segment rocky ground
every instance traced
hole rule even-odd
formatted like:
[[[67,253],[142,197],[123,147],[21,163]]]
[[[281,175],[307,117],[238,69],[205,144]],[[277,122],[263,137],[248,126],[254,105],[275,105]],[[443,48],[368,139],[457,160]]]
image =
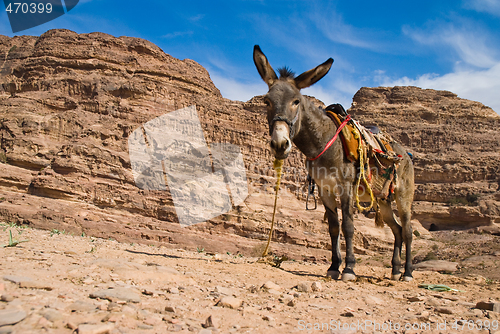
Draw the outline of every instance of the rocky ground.
[[[113,240],[71,235],[59,230],[46,231],[3,224],[0,243],[9,244],[8,231],[12,231],[13,242],[22,240],[16,246],[0,248],[0,333],[195,333],[371,333],[375,332],[438,333],[500,333],[500,284],[497,280],[477,274],[468,274],[466,261],[456,260],[461,265],[459,275],[445,274],[432,271],[414,271],[415,280],[408,283],[390,281],[389,254],[358,255],[357,278],[355,282],[334,281],[324,277],[328,264],[322,261],[283,261],[279,268],[258,261],[258,257],[227,253],[211,253],[202,249],[190,250],[118,242]],[[438,253],[454,246],[461,235],[436,233],[430,239],[422,238],[415,244],[421,246],[425,241],[440,246],[428,248]],[[419,284],[444,284],[457,291],[440,292],[419,288]],[[486,242],[498,245],[498,237],[487,234],[472,234]],[[499,246],[487,255],[496,263],[500,262]],[[482,267],[490,265],[483,260]]]

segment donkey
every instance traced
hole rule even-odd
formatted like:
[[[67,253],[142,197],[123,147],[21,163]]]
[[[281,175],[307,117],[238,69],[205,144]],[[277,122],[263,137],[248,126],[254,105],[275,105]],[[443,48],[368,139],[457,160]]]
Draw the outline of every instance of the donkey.
[[[332,138],[337,129],[335,123],[327,116],[323,110],[313,105],[311,101],[300,93],[301,89],[311,86],[325,76],[329,71],[333,62],[332,58],[318,66],[297,76],[287,68],[279,69],[279,78],[258,45],[255,45],[253,56],[254,62],[260,75],[270,89],[264,97],[271,138],[270,143],[271,153],[278,159],[286,159],[292,149],[292,142],[306,157],[306,168],[318,187],[320,197],[325,208],[328,221],[332,247],[332,263],[326,274],[334,279],[339,279],[342,260],[340,250],[340,228],[337,199],[340,199],[340,208],[342,212],[342,232],[345,239],[346,249],[345,266],[341,276],[342,281],[355,280],[355,257],[353,249],[353,241],[354,227],[353,220],[355,185],[359,167],[344,158],[343,146],[339,138],[325,151],[325,147]],[[405,267],[403,281],[412,281],[412,270],[411,247],[412,239],[411,212],[414,190],[414,172],[412,162],[404,148],[397,143],[391,142],[394,151],[403,157],[398,168],[394,186],[394,194],[401,222],[391,208],[391,199],[375,198],[383,220],[391,229],[395,237],[392,261],[392,280],[401,280],[401,254],[404,241],[406,248]],[[360,196],[360,201],[370,201],[370,197],[366,194]]]

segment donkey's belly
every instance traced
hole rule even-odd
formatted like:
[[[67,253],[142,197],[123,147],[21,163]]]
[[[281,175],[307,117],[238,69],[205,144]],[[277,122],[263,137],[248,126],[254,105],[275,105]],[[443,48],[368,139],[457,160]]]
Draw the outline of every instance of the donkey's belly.
[[[332,196],[336,198],[341,196],[348,190],[346,189],[347,185],[342,184],[338,179],[334,178],[326,177],[322,177],[324,178],[319,178],[315,179],[315,181],[317,185],[321,192],[321,195],[330,197]]]

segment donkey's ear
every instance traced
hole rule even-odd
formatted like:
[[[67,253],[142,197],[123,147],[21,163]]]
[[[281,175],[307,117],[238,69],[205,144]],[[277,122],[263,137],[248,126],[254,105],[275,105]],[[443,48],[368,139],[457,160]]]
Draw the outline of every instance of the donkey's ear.
[[[334,60],[330,57],[327,61],[313,69],[305,72],[300,75],[294,79],[296,87],[299,89],[302,89],[311,86],[325,76],[329,71],[332,65]]]
[[[254,45],[254,50],[253,57],[255,65],[259,73],[263,80],[267,83],[269,87],[278,80],[277,76],[275,72],[269,63],[266,57],[258,45]]]

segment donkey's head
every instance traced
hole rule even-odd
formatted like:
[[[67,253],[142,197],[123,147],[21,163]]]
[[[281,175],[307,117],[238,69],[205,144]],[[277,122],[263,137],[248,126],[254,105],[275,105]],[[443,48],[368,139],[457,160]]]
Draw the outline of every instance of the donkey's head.
[[[253,54],[254,62],[261,77],[269,85],[269,90],[264,99],[267,110],[267,115],[271,140],[270,144],[272,152],[277,159],[286,159],[291,150],[293,137],[300,131],[300,125],[301,113],[304,113],[305,99],[300,92],[301,89],[311,86],[327,74],[330,69],[333,62],[332,58],[315,68],[295,77],[293,72],[285,68],[279,70],[280,77],[278,77],[258,45],[255,45]]]

